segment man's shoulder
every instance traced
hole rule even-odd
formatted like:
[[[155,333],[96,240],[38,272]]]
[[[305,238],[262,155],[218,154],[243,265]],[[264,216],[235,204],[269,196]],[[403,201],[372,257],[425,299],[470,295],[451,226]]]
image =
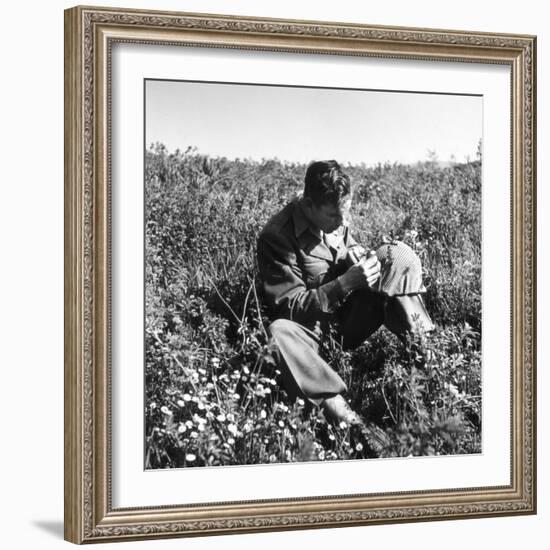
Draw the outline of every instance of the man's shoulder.
[[[277,238],[278,237],[283,238],[291,235],[292,227],[292,218],[295,205],[295,201],[291,201],[279,211],[272,216],[267,222],[260,233],[259,238],[262,239],[273,237]]]

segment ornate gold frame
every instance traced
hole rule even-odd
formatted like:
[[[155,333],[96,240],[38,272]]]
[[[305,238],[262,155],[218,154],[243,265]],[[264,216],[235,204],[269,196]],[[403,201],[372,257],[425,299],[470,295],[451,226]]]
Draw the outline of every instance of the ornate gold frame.
[[[324,527],[536,513],[536,412],[535,407],[536,291],[535,73],[536,37],[530,36],[371,26],[351,24],[100,8],[76,7],[65,11],[65,486],[65,539],[76,543]],[[130,41],[231,48],[507,64],[512,72],[512,315],[512,484],[502,487],[392,494],[290,499],[191,506],[113,509],[110,500],[110,455],[109,270],[110,266],[109,137],[110,46],[117,41]]]

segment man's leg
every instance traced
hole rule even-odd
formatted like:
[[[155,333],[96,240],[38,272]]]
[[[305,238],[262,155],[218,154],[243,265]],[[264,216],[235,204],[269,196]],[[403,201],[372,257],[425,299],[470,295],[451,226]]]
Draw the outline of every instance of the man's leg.
[[[270,343],[273,344],[275,359],[281,372],[283,385],[291,398],[303,397],[316,405],[321,405],[325,399],[346,391],[346,385],[337,373],[319,356],[319,338],[314,332],[295,322],[284,319],[277,319],[269,327]]]
[[[351,293],[340,315],[340,324],[345,349],[349,349],[360,345],[383,324],[390,330],[401,337],[410,332],[422,331],[427,332],[434,328],[433,324],[423,302],[421,293],[425,291],[422,281],[421,261],[411,248],[403,243],[399,242],[394,244],[386,244],[378,248],[377,255],[381,265],[381,274],[377,290],[368,289]]]
[[[353,292],[348,298],[340,314],[340,328],[343,339],[343,347],[346,349],[352,349],[360,345],[381,326],[384,321],[384,309],[385,297],[378,292],[368,289]]]
[[[386,327],[402,338],[407,333],[431,331],[434,327],[422,299],[422,294],[425,290],[422,280],[422,268],[420,258],[411,248],[401,241],[382,245],[376,252],[381,265],[381,274],[378,286],[379,291],[387,296],[384,308],[384,323]]]
[[[403,336],[407,333],[425,333],[434,329],[434,325],[425,307],[421,294],[388,297],[386,304],[384,318],[384,323],[386,327],[399,336]]]

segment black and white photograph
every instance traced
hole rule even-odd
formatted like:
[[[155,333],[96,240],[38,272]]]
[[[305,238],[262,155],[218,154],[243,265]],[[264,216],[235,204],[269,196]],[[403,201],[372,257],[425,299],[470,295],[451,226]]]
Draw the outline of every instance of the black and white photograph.
[[[482,96],[188,81],[145,80],[145,315],[145,469],[472,454],[481,453],[481,298]]]

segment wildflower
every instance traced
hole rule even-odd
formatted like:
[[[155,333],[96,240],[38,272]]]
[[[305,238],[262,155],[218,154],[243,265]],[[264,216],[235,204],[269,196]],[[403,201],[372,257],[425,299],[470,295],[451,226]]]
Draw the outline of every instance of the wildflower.
[[[246,366],[244,366],[243,369],[244,374],[248,375],[250,372],[249,368]]]
[[[205,375],[206,374],[206,370],[203,368],[199,368],[197,369],[199,374]]]
[[[298,406],[303,407],[305,404],[304,400],[300,398],[296,401],[298,405]]]
[[[196,414],[194,414],[193,417],[193,421],[198,424],[202,424],[206,423],[206,419],[205,419],[201,417]]]
[[[237,393],[234,393],[231,397],[234,401],[238,401],[239,400],[241,396]]]
[[[265,388],[264,392],[266,393],[264,394],[271,394],[271,388]]]
[[[212,357],[211,360],[211,364],[216,368],[218,367],[220,363],[220,359],[216,357]]]
[[[153,409],[155,409],[157,405],[155,404],[157,403],[153,402],[150,404],[150,408]]]
[[[181,433],[186,433],[184,432],[188,429],[187,428],[183,423],[178,426],[178,432]]]
[[[333,441],[335,440],[335,436],[332,434],[330,434],[329,437],[330,440]]]
[[[263,419],[265,419],[267,416],[267,414],[265,410],[263,408],[260,413],[260,417]]]
[[[192,439],[193,437],[195,440],[198,436],[198,433],[196,431],[192,431],[190,435]]]
[[[182,400],[180,398],[177,402],[177,403],[179,407],[183,407],[185,404],[186,403]]]
[[[185,458],[187,462],[194,462],[196,459],[196,455],[191,453],[187,453],[189,454],[186,454]]]
[[[347,427],[347,423],[345,421],[341,421],[339,424],[339,428],[342,429],[348,428]]]
[[[233,414],[234,413],[229,413],[227,416],[227,420],[231,421],[229,422],[234,422],[235,418]]]
[[[183,400],[187,402],[189,402],[191,400],[191,396],[187,393],[183,395]]]
[[[189,420],[188,419],[185,423],[186,427],[190,429],[193,427],[193,422]]]
[[[201,376],[201,382],[205,383],[207,381],[207,377],[203,376],[202,378]]]
[[[319,451],[318,456],[319,460],[325,460],[325,452],[323,449]]]
[[[220,422],[224,422],[226,420],[226,416],[222,413],[221,413],[217,415],[216,419]]]
[[[363,446],[360,442],[356,444],[355,449],[357,452],[361,452],[363,450]]]
[[[199,402],[198,405],[198,409],[200,410],[204,410],[205,408],[205,406],[203,402]]]
[[[237,426],[234,424],[229,424],[227,427],[228,431],[234,436],[236,436],[238,431]]]
[[[169,416],[172,415],[172,411],[166,406],[165,405],[161,407],[162,414],[163,413]]]
[[[460,394],[459,393],[458,389],[454,384],[450,383],[445,383],[445,385],[449,392],[450,393],[456,398],[458,398]]]
[[[278,423],[279,427],[283,428],[284,427],[284,423],[281,419]]]
[[[202,423],[198,425],[198,428],[199,432],[203,432],[205,429],[204,423],[203,425]]]

